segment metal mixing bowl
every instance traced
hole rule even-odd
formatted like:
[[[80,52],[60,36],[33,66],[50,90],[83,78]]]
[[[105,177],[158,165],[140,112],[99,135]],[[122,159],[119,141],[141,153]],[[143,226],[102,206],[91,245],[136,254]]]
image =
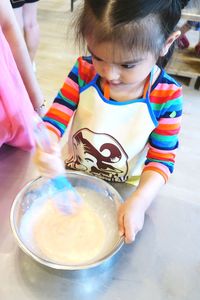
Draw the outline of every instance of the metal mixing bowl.
[[[66,176],[74,188],[79,191],[86,191],[86,197],[87,195],[87,191],[91,191],[96,197],[91,198],[89,203],[98,214],[102,220],[106,228],[106,239],[105,246],[99,255],[93,260],[80,264],[67,264],[58,263],[44,256],[38,248],[34,241],[32,231],[33,233],[34,222],[40,209],[41,203],[47,201],[49,197],[41,197],[41,192],[47,195],[51,187],[49,186],[44,178],[40,177],[28,183],[17,195],[13,203],[10,216],[12,230],[20,248],[27,254],[33,258],[33,259],[42,264],[55,269],[72,270],[77,270],[90,268],[98,265],[110,258],[123,246],[123,238],[119,236],[118,232],[117,217],[117,211],[119,206],[123,200],[119,194],[111,185],[104,181],[95,177],[84,174],[80,172],[67,171]]]

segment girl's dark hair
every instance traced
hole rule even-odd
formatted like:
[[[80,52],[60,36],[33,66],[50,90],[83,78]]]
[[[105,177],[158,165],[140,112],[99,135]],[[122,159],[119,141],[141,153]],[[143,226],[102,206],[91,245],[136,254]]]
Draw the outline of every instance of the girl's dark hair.
[[[142,51],[151,52],[158,58],[164,43],[174,30],[181,16],[181,10],[188,4],[189,0],[109,0],[85,0],[84,5],[77,20],[77,38],[79,42],[85,42],[85,37],[90,36],[97,42],[103,42],[112,41],[115,45],[120,45],[126,49],[134,52],[136,55]]]

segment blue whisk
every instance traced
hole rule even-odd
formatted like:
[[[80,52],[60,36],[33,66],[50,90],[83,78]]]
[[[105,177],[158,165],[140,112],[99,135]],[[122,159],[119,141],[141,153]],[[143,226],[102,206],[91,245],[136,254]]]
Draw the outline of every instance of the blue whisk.
[[[47,196],[50,197],[54,196],[53,197],[56,201],[57,206],[61,211],[66,213],[70,211],[73,204],[74,203],[80,204],[82,200],[80,196],[77,192],[73,187],[64,174],[60,174],[56,176],[47,180],[47,181],[44,185],[40,190],[40,194],[43,194],[43,197]],[[33,124],[34,126],[34,131],[36,143],[42,150],[48,153],[49,152],[50,154],[51,148],[51,144],[49,134],[47,128],[46,128],[44,123],[41,119],[36,113],[34,116]],[[46,189],[47,186],[51,186],[51,188]],[[48,193],[46,193],[47,191],[48,189]]]

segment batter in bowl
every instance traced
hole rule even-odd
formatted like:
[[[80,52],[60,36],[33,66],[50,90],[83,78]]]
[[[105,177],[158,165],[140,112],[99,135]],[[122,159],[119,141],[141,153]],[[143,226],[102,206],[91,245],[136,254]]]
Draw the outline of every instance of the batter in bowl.
[[[82,264],[91,261],[99,255],[104,247],[106,232],[103,222],[99,216],[91,206],[84,202],[75,214],[64,214],[57,208],[52,200],[50,200],[44,205],[43,210],[34,226],[34,239],[38,248],[46,258],[52,261],[63,264]]]

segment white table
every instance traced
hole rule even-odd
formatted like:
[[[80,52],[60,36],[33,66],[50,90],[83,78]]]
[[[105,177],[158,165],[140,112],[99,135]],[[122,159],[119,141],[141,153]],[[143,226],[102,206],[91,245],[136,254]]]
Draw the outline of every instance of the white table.
[[[200,294],[200,203],[195,203],[177,200],[175,193],[169,197],[163,193],[158,201],[149,209],[143,231],[139,234],[135,243],[131,245],[124,246],[116,256],[100,266],[89,270],[77,271],[63,271],[53,270],[38,264],[20,250],[15,241],[9,223],[10,210],[14,197],[22,186],[37,175],[30,161],[30,155],[15,149],[4,147],[0,151],[0,271],[0,299],[5,300],[119,300],[199,300]]]

